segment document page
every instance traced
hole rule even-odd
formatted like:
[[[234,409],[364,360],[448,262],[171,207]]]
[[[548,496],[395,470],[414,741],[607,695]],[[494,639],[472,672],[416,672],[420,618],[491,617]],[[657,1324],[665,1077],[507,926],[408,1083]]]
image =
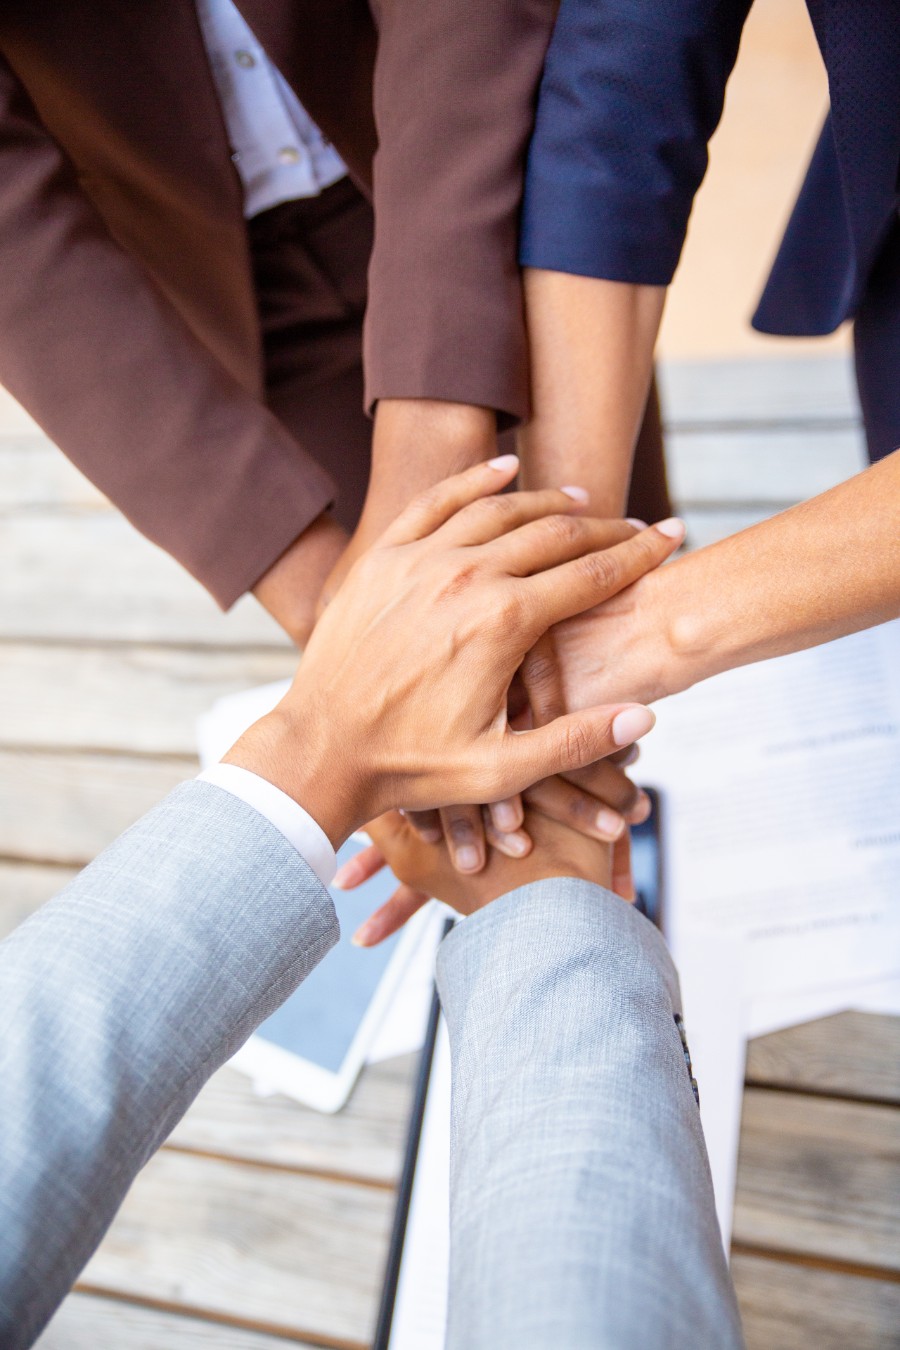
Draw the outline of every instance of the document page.
[[[440,1018],[429,1082],[390,1335],[389,1350],[443,1350],[446,1329],[449,1258],[449,1196],[451,1076],[449,1044],[445,1022]]]
[[[749,997],[760,998],[895,974],[900,950],[900,623],[895,622],[813,650],[725,674],[658,705],[659,725],[645,743],[640,779],[663,789],[668,936],[677,960],[691,931],[698,926],[724,927],[747,938],[746,979]]]

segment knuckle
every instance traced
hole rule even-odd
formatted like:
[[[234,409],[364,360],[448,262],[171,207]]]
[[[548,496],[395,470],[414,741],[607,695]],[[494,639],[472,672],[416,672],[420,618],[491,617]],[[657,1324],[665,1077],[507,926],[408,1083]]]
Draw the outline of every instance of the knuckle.
[[[582,764],[590,762],[594,757],[592,739],[586,726],[581,721],[576,721],[567,725],[565,729],[565,750],[569,763],[576,764]]]
[[[609,550],[587,554],[578,562],[583,578],[598,590],[614,590],[617,586],[619,575],[619,570],[616,560]]]
[[[570,548],[577,544],[583,537],[583,523],[577,518],[567,516],[563,514],[555,514],[544,517],[540,523],[540,528],[544,536],[546,543],[551,543],[562,548]]]

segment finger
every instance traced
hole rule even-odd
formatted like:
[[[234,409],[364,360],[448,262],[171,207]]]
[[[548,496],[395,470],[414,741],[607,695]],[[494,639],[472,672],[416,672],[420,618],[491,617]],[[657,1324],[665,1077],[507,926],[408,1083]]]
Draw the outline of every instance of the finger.
[[[374,844],[365,848],[339,867],[331,884],[337,888],[343,890],[353,889],[367,881],[386,865],[386,859],[381,849]]]
[[[481,807],[472,805],[455,805],[441,810],[441,824],[453,866],[459,873],[476,874],[484,868],[486,860],[486,847]]]
[[[608,758],[567,775],[569,781],[628,820],[632,820],[633,813],[642,815],[645,796],[641,788],[632,782],[624,771]]]
[[[615,842],[625,832],[626,824],[624,817],[618,812],[600,802],[589,793],[558,777],[544,780],[525,791],[525,798],[529,805],[545,816],[567,826],[585,836],[604,842]]]
[[[640,754],[640,747],[636,745],[632,745],[609,757],[611,762],[618,765],[623,768],[629,767],[638,761]]]
[[[496,828],[486,811],[484,823],[486,838],[489,845],[505,856],[512,858],[524,858],[533,850],[533,842],[530,836],[526,831],[521,829],[511,832],[500,832]]]
[[[459,510],[440,528],[439,537],[442,544],[454,547],[480,546],[488,544],[513,531],[551,515],[568,515],[584,509],[588,502],[588,495],[583,489],[571,487],[527,492],[522,491],[482,498]],[[610,542],[617,542],[634,532],[623,522],[611,522],[615,536]]]
[[[428,903],[431,897],[406,885],[400,885],[387,902],[374,912],[356,931],[351,940],[354,945],[362,947],[371,947],[380,943],[399,929],[424,905]]]
[[[490,558],[508,574],[522,577],[529,576],[592,553],[603,552],[636,536],[633,528],[624,521],[610,521],[575,515],[544,512],[546,513],[490,542]]]
[[[614,595],[660,564],[676,550],[684,536],[684,522],[674,519],[652,527],[611,548],[596,552],[538,573],[518,583],[527,599],[536,631],[542,632],[557,623],[591,608]]]
[[[489,804],[487,808],[492,826],[501,834],[514,832],[520,828],[524,820],[524,812],[521,797],[517,795]]]
[[[556,719],[548,725],[523,732],[507,731],[499,747],[495,741],[488,753],[490,762],[484,766],[482,775],[489,787],[487,796],[499,798],[557,773],[564,774],[587,766],[645,735],[655,723],[655,716],[649,709],[636,704],[624,704],[588,709]]]
[[[560,669],[552,636],[546,632],[537,641],[525,657],[520,668],[519,674],[527,695],[532,714],[533,726],[543,726],[565,713],[565,704]]]
[[[439,843],[443,837],[443,831],[439,811],[435,809],[423,811],[405,811],[404,814],[410,825],[424,842],[431,843]]]
[[[613,846],[611,889],[625,900],[633,902],[635,898],[635,893],[631,863],[631,851],[630,836],[627,831]]]
[[[411,542],[431,534],[465,506],[483,497],[499,492],[511,482],[518,470],[518,456],[504,455],[481,463],[438,484],[415,498],[398,516],[381,537],[379,544],[391,546]]]

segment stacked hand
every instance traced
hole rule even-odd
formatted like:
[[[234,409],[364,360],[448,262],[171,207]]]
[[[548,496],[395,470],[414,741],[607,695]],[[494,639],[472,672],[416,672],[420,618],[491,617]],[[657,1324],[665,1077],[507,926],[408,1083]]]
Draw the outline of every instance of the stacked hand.
[[[658,563],[671,551],[673,541],[650,529],[607,549],[609,530],[599,522],[574,517],[575,501],[560,490],[496,496],[516,475],[516,457],[504,457],[452,478],[414,501],[354,567],[314,630],[290,692],[274,712],[251,728],[226,758],[272,780],[305,806],[337,844],[362,823],[400,804],[419,811],[471,800],[499,801],[557,773],[571,774],[632,743],[652,725],[652,713],[631,703],[595,708],[516,732],[506,718],[509,688],[524,658],[548,629],[591,606]]]

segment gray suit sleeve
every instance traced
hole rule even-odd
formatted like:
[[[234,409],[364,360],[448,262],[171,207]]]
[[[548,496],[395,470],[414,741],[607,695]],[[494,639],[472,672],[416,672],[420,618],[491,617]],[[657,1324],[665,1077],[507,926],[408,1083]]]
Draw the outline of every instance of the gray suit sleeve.
[[[457,926],[438,952],[438,983],[450,1034],[453,1074],[450,1307],[447,1350],[599,1350],[681,1349],[730,1350],[743,1344],[734,1294],[719,1234],[703,1135],[675,1016],[680,1010],[677,976],[661,936],[641,914],[604,889],[572,878],[523,886]]]
[[[295,850],[267,820],[230,794],[205,782],[182,785],[102,854],[60,894],[0,945],[0,1344],[7,1350],[28,1346],[38,1334],[99,1242],[137,1172],[173,1128],[207,1079],[304,978],[336,941],[339,928],[329,894]]]

